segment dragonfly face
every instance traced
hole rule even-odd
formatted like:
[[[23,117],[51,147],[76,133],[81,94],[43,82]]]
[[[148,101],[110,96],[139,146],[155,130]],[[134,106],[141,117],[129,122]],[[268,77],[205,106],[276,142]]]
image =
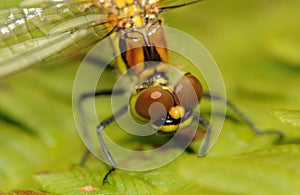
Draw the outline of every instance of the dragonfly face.
[[[189,73],[185,74],[177,83],[175,87],[171,87],[168,82],[168,80],[163,73],[156,73],[145,82],[137,87],[132,94],[129,102],[131,114],[138,122],[151,122],[152,127],[160,133],[175,133],[178,128],[183,128],[189,125],[192,121],[194,109],[201,99],[202,91],[202,86],[198,79]],[[153,79],[152,77],[158,77]]]

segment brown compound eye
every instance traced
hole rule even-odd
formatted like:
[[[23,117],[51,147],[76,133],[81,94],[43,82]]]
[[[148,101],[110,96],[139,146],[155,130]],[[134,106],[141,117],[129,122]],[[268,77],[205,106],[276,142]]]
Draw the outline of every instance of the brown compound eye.
[[[165,90],[160,87],[150,87],[152,88],[145,89],[138,97],[135,104],[135,112],[141,117],[148,120],[156,120],[162,117],[165,117],[168,111],[172,108],[174,104],[174,100],[173,96],[169,91]]]
[[[186,108],[194,108],[199,102],[201,98],[202,94],[202,86],[200,82],[196,77],[189,73],[188,73],[178,81],[178,82],[174,89],[174,93],[176,94],[177,98],[178,104]]]

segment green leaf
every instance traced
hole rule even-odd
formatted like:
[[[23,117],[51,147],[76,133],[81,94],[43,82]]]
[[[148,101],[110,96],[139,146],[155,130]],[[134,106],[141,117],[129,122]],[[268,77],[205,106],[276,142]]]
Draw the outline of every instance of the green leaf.
[[[91,169],[91,164],[87,164],[88,168],[75,167],[71,170],[63,172],[57,172],[43,173],[36,175],[36,179],[40,184],[43,191],[47,191],[51,194],[79,194],[87,187],[93,187],[89,194],[151,194],[155,194],[163,192],[170,188],[174,185],[178,184],[180,180],[175,174],[169,171],[153,171],[140,173],[132,172],[126,172],[118,170],[113,173],[111,177],[109,177],[109,182],[104,185],[102,184],[102,180],[107,170],[104,166],[99,166],[98,162],[94,161]]]
[[[30,190],[15,190],[13,191],[0,191],[0,194],[13,195],[47,195],[47,194],[43,192],[39,192]]]
[[[279,118],[281,122],[287,123],[292,125],[296,127],[300,127],[300,111],[296,110],[284,110],[280,109],[282,110],[276,110],[271,113],[276,117]]]
[[[273,40],[269,42],[268,48],[270,55],[274,58],[286,64],[294,66],[298,68],[300,67],[300,60],[299,53],[300,51],[299,40],[290,39],[284,38],[286,39],[278,40]]]
[[[15,76],[0,82],[0,128],[1,133],[0,152],[1,157],[0,162],[0,188],[4,188],[25,187],[34,185],[32,175],[36,172],[53,167],[58,167],[67,162],[74,162],[73,156],[79,161],[81,152],[83,148],[72,119],[71,97],[74,68],[70,66],[65,66],[61,69],[56,69],[58,72],[52,71],[53,74],[49,73],[48,67],[44,67],[37,71],[33,70],[26,73]],[[63,75],[68,71],[69,77]],[[55,63],[52,67],[55,68]]]
[[[36,177],[41,186],[43,191],[47,191],[51,194],[79,194],[85,187],[90,186],[94,187],[93,191],[89,192],[92,194],[126,194],[124,193],[133,194],[161,194],[171,189],[179,184],[183,183],[176,173],[169,170],[164,169],[160,171],[154,171],[139,173],[131,172],[133,173],[118,170],[112,174],[109,178],[109,182],[102,186],[102,179],[105,174],[107,170],[91,169],[75,168],[70,171],[66,172],[61,172],[41,174],[37,175]]]
[[[56,62],[48,66],[42,66],[0,81],[0,193],[18,192],[22,189],[37,192],[44,191],[53,194],[79,194],[82,189],[92,190],[87,194],[146,194],[216,194],[299,194],[300,190],[296,182],[299,181],[299,132],[283,125],[275,118],[270,115],[270,111],[279,108],[297,108],[300,97],[299,88],[299,61],[297,40],[299,40],[299,10],[300,0],[275,1],[270,4],[260,0],[205,1],[191,6],[163,13],[163,24],[177,28],[192,35],[204,44],[218,63],[226,85],[227,97],[238,106],[262,129],[276,128],[285,133],[284,143],[295,143],[295,145],[284,145],[276,147],[273,136],[256,136],[239,119],[235,114],[228,110],[228,116],[218,142],[208,156],[200,159],[191,154],[182,154],[176,161],[159,169],[147,172],[130,172],[118,170],[109,177],[109,183],[102,187],[102,179],[109,168],[96,159],[90,159],[84,168],[75,166],[79,161],[82,154],[85,149],[76,131],[72,114],[72,87],[77,66],[81,61],[74,59]],[[128,147],[146,144],[126,137],[122,143]],[[210,113],[209,105],[204,101],[200,104],[204,114]],[[286,113],[279,115],[295,125]],[[12,1],[6,0],[0,8],[10,6]],[[288,111],[293,116],[297,111]]]
[[[300,172],[298,168],[300,161],[300,145],[285,145],[272,148],[230,157],[209,157],[199,158],[190,154],[185,154],[175,161],[168,165],[159,169],[145,172],[129,172],[117,170],[109,177],[109,182],[102,186],[102,179],[107,171],[104,167],[99,165],[96,161],[89,161],[86,168],[76,167],[68,171],[60,172],[49,172],[38,174],[36,177],[43,190],[51,194],[80,194],[83,188],[91,186],[94,187],[90,194],[166,194],[179,194],[183,193],[200,194],[269,194],[287,194],[300,193],[300,189],[297,180],[300,176]]]
[[[205,158],[197,161],[197,167],[192,160],[186,162],[186,167],[181,166],[178,170],[183,177],[185,179],[200,186],[210,189],[231,194],[290,194],[299,193],[300,189],[298,183],[298,179],[300,176],[299,166],[300,160],[300,149],[299,145],[284,145],[286,146],[275,147],[270,149],[229,157],[222,158],[218,157],[214,158]],[[194,167],[192,169],[188,168],[192,166]]]

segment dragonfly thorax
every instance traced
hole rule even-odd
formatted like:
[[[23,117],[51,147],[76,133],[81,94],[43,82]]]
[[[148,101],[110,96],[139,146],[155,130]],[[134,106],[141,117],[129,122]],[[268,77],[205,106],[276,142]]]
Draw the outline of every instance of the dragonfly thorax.
[[[116,18],[118,25],[119,28],[124,29],[142,28],[152,20],[158,17],[159,11],[157,7],[157,0],[100,0],[95,3],[96,5],[97,6],[102,7],[109,11],[110,14],[111,12],[110,18],[112,14]]]
[[[164,35],[163,30],[160,25],[160,20],[155,20],[150,23],[144,28],[132,30],[129,31],[125,29],[121,31],[121,35],[119,41],[119,49],[120,49],[123,61],[127,67],[119,67],[120,71],[124,73],[127,69],[132,68],[136,74],[141,76],[144,78],[157,72],[165,72],[165,66],[159,62],[168,63],[168,53],[166,41]]]

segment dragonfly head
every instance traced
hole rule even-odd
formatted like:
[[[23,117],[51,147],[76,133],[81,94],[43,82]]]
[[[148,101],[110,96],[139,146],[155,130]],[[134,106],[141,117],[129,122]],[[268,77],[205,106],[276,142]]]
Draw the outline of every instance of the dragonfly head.
[[[187,73],[176,83],[175,87],[171,87],[165,84],[167,82],[157,82],[153,81],[149,83],[144,83],[136,88],[136,89],[132,94],[129,101],[130,108],[131,114],[136,121],[142,123],[146,123],[150,122],[153,128],[154,128],[159,132],[166,133],[170,133],[175,132],[178,128],[187,126],[191,123],[193,116],[193,110],[198,104],[201,98],[202,94],[202,86],[200,82],[196,77],[189,73]]]

